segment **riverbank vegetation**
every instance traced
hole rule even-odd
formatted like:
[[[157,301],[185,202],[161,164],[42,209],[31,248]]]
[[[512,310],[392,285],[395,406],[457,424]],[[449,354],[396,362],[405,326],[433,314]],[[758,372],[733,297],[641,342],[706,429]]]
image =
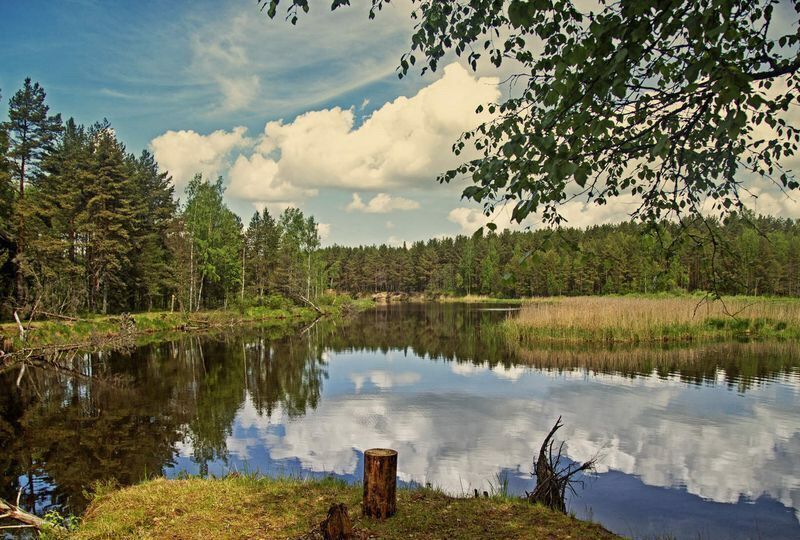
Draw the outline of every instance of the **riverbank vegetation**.
[[[86,127],[49,112],[43,87],[28,80],[9,102],[8,120],[0,129],[0,315],[8,321],[16,310],[21,318],[151,311],[196,311],[233,307],[268,306],[278,294],[298,305],[311,305],[330,289],[357,295],[393,292],[431,296],[485,296],[489,297],[566,296],[712,290],[720,294],[774,295],[793,296],[800,294],[800,223],[796,220],[731,213],[724,221],[604,225],[581,229],[567,227],[440,238],[395,246],[321,247],[320,224],[295,207],[274,216],[266,209],[254,213],[247,225],[225,204],[223,179],[171,178],[146,150],[137,156],[129,152],[107,120]],[[187,186],[180,202],[175,201],[174,183]]]
[[[293,326],[310,323],[320,316],[339,316],[346,313],[366,309],[374,305],[370,299],[353,299],[346,295],[328,295],[320,296],[315,308],[296,305],[283,297],[273,297],[267,306],[242,307],[236,310],[210,310],[198,312],[148,312],[118,315],[91,315],[84,317],[60,317],[24,325],[22,335],[16,322],[0,324],[0,337],[4,340],[5,352],[68,346],[100,346],[121,337],[162,336],[176,332],[202,332],[243,325],[287,330]]]
[[[644,343],[747,339],[800,339],[800,300],[788,298],[733,297],[723,300],[700,296],[655,297],[611,296],[607,297],[567,297],[544,299],[532,299],[524,304],[518,317],[507,319],[501,327],[507,340],[512,344],[533,345],[546,342],[587,343]]]
[[[358,510],[362,495],[362,487],[330,479],[307,481],[292,479],[274,479],[235,475],[224,479],[154,480],[118,491],[100,492],[91,504],[73,538],[80,540],[107,538],[201,538],[205,540],[243,538],[317,538],[311,534],[324,518],[330,504],[342,502],[348,506],[355,530],[364,538],[375,537],[389,540],[404,538],[432,539],[445,538],[484,539],[560,538],[617,538],[601,527],[514,498],[499,496],[487,498],[453,498],[431,488],[398,489],[398,513],[386,521],[361,518]]]

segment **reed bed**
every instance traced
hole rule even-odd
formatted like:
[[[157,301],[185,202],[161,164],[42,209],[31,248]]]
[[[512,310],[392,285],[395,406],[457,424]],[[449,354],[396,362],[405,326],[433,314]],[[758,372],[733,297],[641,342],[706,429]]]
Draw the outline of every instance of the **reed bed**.
[[[601,342],[612,343],[671,342],[730,339],[742,337],[800,339],[800,302],[796,299],[769,299],[750,297],[738,297],[721,300],[699,297],[563,297],[547,299],[533,299],[524,304],[518,316],[505,322],[502,329],[507,340],[513,344],[534,344],[540,342]]]

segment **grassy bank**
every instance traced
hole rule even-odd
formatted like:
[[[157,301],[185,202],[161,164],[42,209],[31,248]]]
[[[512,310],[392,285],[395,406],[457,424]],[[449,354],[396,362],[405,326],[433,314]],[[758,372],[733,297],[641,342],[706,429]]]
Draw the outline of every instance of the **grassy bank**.
[[[525,301],[522,299],[497,298],[483,295],[468,295],[464,296],[442,296],[437,298],[436,301],[443,303],[453,303],[476,304],[521,304]]]
[[[481,498],[452,498],[432,489],[398,489],[398,513],[384,522],[361,518],[359,507],[363,488],[334,480],[308,481],[241,476],[222,479],[154,480],[132,487],[98,495],[88,509],[78,529],[71,537],[79,540],[162,538],[213,540],[217,539],[258,538],[273,539],[318,538],[310,534],[324,518],[330,504],[341,502],[346,504],[360,538],[403,539],[428,539],[455,538],[466,539],[579,538],[596,539],[617,537],[598,525],[585,522],[515,499],[504,497]]]
[[[178,312],[150,312],[130,314],[131,323],[123,315],[79,317],[74,320],[62,319],[37,320],[22,325],[27,328],[24,343],[20,338],[17,323],[0,323],[0,334],[6,351],[27,348],[55,347],[80,344],[93,345],[117,338],[124,334],[135,338],[177,332],[191,332],[244,325],[257,325],[261,327],[289,327],[311,322],[319,316],[318,312],[309,307],[288,304],[277,307],[251,307],[239,310],[217,310],[192,313]],[[326,316],[337,316],[346,312],[365,309],[374,305],[370,300],[353,300],[345,296],[329,298],[318,306]]]
[[[613,343],[680,342],[689,341],[714,341],[746,338],[761,339],[800,339],[800,299],[736,297],[722,301],[693,296],[669,297],[625,297],[569,297],[528,300],[523,306],[518,317],[504,322],[502,331],[506,339],[513,344],[530,345],[551,342],[582,343],[594,342]]]

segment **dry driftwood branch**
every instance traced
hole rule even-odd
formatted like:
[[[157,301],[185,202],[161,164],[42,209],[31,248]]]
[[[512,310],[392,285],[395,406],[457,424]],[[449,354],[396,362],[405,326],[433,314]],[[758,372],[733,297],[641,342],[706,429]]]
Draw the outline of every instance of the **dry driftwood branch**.
[[[586,471],[593,472],[596,461],[595,457],[584,463],[571,463],[565,466],[561,465],[563,455],[564,441],[559,445],[557,455],[553,453],[554,438],[555,432],[563,426],[560,416],[543,442],[536,461],[532,475],[536,477],[536,485],[534,491],[526,494],[528,500],[532,503],[538,503],[566,514],[566,493],[567,489],[575,493],[574,485],[583,483],[573,478],[579,473]]]
[[[50,312],[44,311],[39,311],[40,314],[48,318],[55,318],[75,322],[81,321],[82,319],[57,313]]]
[[[325,314],[324,313],[321,309],[310,300],[301,294],[296,295],[304,302],[308,304],[316,311],[321,315]]]
[[[22,324],[18,314],[16,310],[15,310],[13,314],[15,320],[17,324],[19,330],[20,340],[23,341],[25,340],[25,330]]]
[[[9,503],[1,498],[0,500],[0,512],[4,512],[1,517],[8,518],[18,521],[24,524],[28,527],[32,527],[38,529],[42,529],[47,527],[59,529],[59,526],[52,524],[39,517],[20,509],[18,505]]]

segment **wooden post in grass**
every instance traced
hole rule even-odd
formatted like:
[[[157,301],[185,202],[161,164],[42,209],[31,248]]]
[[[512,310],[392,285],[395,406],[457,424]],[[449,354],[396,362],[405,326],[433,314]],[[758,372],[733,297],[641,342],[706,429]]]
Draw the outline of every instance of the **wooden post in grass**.
[[[363,513],[365,517],[383,519],[393,516],[396,511],[396,482],[398,453],[394,450],[377,448],[368,450],[364,454],[364,470]]]

